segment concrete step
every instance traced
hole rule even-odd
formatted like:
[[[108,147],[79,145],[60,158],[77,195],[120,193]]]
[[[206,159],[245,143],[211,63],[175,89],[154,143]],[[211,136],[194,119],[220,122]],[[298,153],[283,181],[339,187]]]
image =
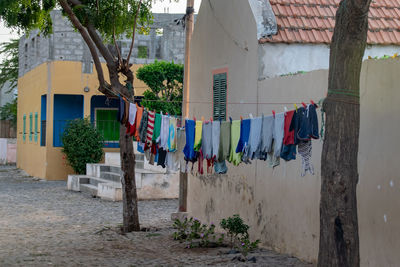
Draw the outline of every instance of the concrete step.
[[[100,178],[101,178],[107,181],[108,182],[119,182],[120,184],[121,180],[121,175],[119,173],[111,172],[107,172],[104,171],[100,172]]]
[[[108,180],[96,177],[81,177],[80,180],[82,181],[81,184],[87,184],[87,183],[82,182],[87,179],[88,181],[89,179],[89,183],[88,184],[92,184],[93,185],[98,186],[98,184],[103,183],[110,183],[110,180]]]
[[[98,188],[98,186],[97,185],[89,184],[80,184],[80,191],[86,193],[90,194],[92,196],[97,196]]]
[[[98,186],[97,196],[101,198],[101,199],[113,201],[122,201],[122,186],[121,184],[113,183],[100,183]]]

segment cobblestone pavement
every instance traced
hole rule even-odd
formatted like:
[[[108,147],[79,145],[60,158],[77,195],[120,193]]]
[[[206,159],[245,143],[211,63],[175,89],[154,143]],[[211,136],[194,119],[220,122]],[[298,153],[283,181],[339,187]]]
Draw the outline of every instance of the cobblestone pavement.
[[[232,262],[233,255],[224,254],[224,248],[197,249],[185,249],[181,243],[172,240],[171,235],[173,231],[170,220],[170,213],[177,211],[177,200],[139,201],[139,208],[140,220],[143,227],[158,228],[151,232],[130,233],[126,235],[119,234],[117,230],[122,221],[122,203],[108,202],[93,198],[87,195],[66,190],[66,182],[49,182],[29,177],[14,167],[10,166],[0,167],[0,266],[155,266],[264,266],[310,266],[295,258],[265,250],[261,250],[254,254],[257,259],[256,263]]]

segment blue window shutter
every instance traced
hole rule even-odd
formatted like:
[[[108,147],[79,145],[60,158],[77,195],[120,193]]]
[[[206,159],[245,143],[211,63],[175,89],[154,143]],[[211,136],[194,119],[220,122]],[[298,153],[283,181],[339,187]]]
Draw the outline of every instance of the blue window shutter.
[[[214,120],[226,120],[226,112],[227,90],[227,73],[221,73],[219,74],[215,74],[213,77],[213,116]]]
[[[33,118],[32,111],[29,115],[29,141],[32,141],[32,128]]]
[[[23,118],[23,134],[22,132],[23,136],[23,141],[27,140],[26,139],[26,116],[24,113]]]
[[[37,142],[38,140],[38,114],[39,113],[35,112],[35,116],[34,120],[35,118],[34,131],[34,141]]]

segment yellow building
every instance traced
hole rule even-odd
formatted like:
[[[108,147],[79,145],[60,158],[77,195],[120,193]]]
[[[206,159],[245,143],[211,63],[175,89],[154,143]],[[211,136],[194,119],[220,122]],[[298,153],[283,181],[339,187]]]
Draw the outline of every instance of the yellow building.
[[[30,175],[50,180],[65,180],[68,174],[74,173],[72,169],[67,163],[61,150],[61,135],[68,120],[76,118],[88,117],[105,136],[105,151],[118,151],[119,124],[113,115],[117,112],[117,99],[108,99],[97,90],[98,86],[97,73],[82,73],[82,62],[76,61],[51,61],[43,63],[29,71],[18,79],[18,113],[17,136],[17,167],[23,169]],[[134,86],[136,95],[142,95],[147,86],[135,78]],[[135,72],[142,65],[134,65],[131,69]],[[103,69],[107,78],[107,71],[104,64]]]
[[[93,66],[92,58],[88,48],[78,32],[74,30],[67,19],[61,15],[61,11],[52,11],[51,15],[53,28],[53,33],[46,37],[41,36],[36,30],[20,39],[19,46],[18,116],[17,135],[17,167],[21,168],[31,175],[51,180],[63,180],[67,178],[67,174],[73,173],[72,169],[68,166],[61,152],[61,136],[68,120],[79,118],[90,117],[91,122],[102,132],[106,140],[105,151],[118,151],[119,125],[116,120],[117,104],[117,99],[108,99],[97,90],[98,86],[97,75]],[[155,59],[182,63],[184,56],[184,29],[174,23],[175,19],[181,18],[183,14],[154,14],[154,22],[150,28],[150,35],[137,34],[131,60],[134,64],[131,69],[136,75],[136,70],[144,64],[153,63]],[[148,87],[141,81],[134,79],[135,96],[141,96]],[[130,47],[130,37],[119,41],[122,56],[127,57]],[[108,71],[103,64],[105,78],[108,79]]]

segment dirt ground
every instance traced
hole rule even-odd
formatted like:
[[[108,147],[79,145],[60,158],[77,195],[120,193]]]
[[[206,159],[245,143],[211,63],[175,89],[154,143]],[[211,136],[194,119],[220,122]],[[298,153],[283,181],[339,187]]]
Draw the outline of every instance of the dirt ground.
[[[104,201],[81,193],[66,191],[66,182],[49,182],[27,176],[19,170],[12,166],[2,166],[0,170],[0,266],[312,266],[292,257],[261,249],[250,255],[256,257],[256,263],[249,262],[243,263],[231,260],[235,255],[226,254],[228,248],[188,249],[182,244],[173,240],[171,236],[174,231],[171,227],[170,215],[177,210],[177,200],[139,201],[139,213],[141,225],[152,230],[148,232],[140,232],[121,235],[118,230],[122,220],[122,203]]]

